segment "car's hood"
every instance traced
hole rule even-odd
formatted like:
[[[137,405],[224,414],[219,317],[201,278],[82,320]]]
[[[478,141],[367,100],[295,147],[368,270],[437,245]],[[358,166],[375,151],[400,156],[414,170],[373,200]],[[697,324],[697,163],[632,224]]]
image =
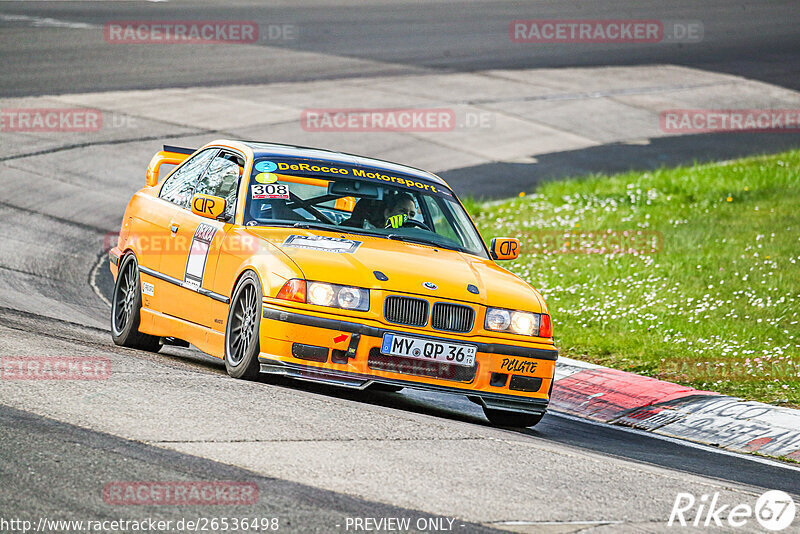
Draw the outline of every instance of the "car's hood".
[[[315,231],[291,228],[265,228],[251,227],[248,231],[278,247],[296,263],[307,279],[395,292],[400,292],[537,312],[542,310],[542,302],[532,287],[490,260],[452,250],[364,235]],[[389,278],[385,281],[378,280],[374,271],[379,271]],[[475,285],[478,295],[469,291],[468,285]],[[433,283],[437,289],[425,288],[424,283]]]

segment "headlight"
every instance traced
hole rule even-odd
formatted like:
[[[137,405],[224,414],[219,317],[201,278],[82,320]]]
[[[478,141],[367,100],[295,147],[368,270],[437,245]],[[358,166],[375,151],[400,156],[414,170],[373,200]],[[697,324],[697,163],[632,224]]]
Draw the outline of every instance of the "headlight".
[[[317,282],[312,282],[308,284],[308,302],[312,304],[323,306],[332,306],[335,292],[334,287],[329,284]]]
[[[539,315],[525,312],[513,312],[511,315],[511,329],[514,333],[531,336],[538,332],[539,328]]]
[[[502,331],[507,330],[511,323],[510,317],[510,313],[506,310],[493,308],[489,308],[486,317],[486,328],[491,330]]]
[[[363,292],[366,290],[350,287],[342,287],[339,291],[337,297],[337,302],[340,307],[346,309],[359,309],[364,298]]]
[[[280,298],[322,306],[361,311],[367,311],[369,307],[369,291],[365,289],[321,282],[294,279],[287,281],[276,297]],[[303,291],[297,291],[301,285]]]
[[[513,333],[518,335],[551,337],[547,329],[540,332],[540,328],[542,317],[546,317],[549,326],[549,316],[528,312],[495,308],[488,308],[485,321],[485,328],[488,330]]]

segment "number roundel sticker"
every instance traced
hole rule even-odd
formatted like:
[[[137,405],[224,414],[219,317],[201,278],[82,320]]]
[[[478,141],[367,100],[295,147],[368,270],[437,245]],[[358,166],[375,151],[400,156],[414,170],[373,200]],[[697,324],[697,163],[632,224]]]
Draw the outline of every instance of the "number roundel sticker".
[[[270,173],[277,170],[277,166],[274,162],[268,161],[258,161],[255,166],[255,170],[261,173]]]
[[[267,184],[274,183],[278,181],[278,176],[275,174],[264,172],[256,174],[255,179],[258,183]]]

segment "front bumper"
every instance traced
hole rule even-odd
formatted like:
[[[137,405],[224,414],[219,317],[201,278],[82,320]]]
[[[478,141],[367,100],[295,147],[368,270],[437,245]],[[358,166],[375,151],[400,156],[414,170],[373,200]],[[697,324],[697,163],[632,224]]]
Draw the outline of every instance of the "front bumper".
[[[260,334],[261,352],[259,358],[262,372],[278,373],[301,379],[326,382],[359,389],[378,383],[466,395],[485,407],[541,414],[546,409],[552,387],[557,351],[548,345],[526,344],[506,344],[490,338],[432,332],[423,334],[400,326],[371,325],[344,319],[309,314],[264,304]],[[389,357],[379,354],[384,333],[395,333],[438,340],[472,344],[478,348],[475,367]]]

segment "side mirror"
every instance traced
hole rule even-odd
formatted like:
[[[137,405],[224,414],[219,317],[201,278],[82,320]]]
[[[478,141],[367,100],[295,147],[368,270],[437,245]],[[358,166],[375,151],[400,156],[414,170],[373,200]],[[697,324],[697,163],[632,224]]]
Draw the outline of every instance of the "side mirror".
[[[518,258],[520,247],[520,241],[515,238],[492,238],[491,243],[490,250],[492,258],[496,260],[512,260]]]
[[[202,194],[195,194],[192,199],[191,206],[192,213],[206,218],[217,219],[224,213],[226,205],[226,200],[220,197]]]

